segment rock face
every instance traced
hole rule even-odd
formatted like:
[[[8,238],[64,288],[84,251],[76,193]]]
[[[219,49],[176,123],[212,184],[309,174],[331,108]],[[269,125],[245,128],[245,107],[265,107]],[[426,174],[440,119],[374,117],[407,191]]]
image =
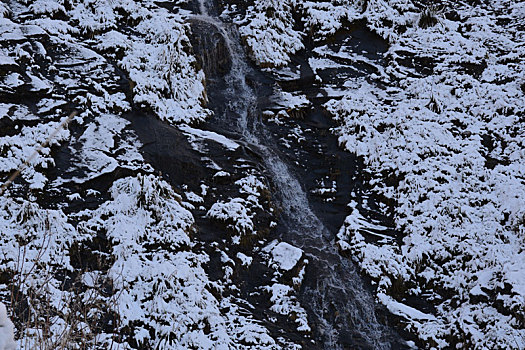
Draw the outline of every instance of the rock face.
[[[231,63],[230,50],[224,38],[224,34],[212,23],[207,22],[203,19],[198,18],[190,19],[191,29],[191,34],[190,38],[194,52],[197,58],[199,63],[208,79],[222,77],[230,71]]]

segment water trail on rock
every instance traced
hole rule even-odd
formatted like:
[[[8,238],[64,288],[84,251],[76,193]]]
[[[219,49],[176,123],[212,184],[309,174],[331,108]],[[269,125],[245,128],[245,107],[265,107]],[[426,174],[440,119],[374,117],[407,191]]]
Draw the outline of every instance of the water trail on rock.
[[[208,15],[208,11],[206,6],[206,2],[203,0],[199,0],[199,9],[200,13],[203,17],[207,17]]]
[[[205,0],[199,0],[201,15],[193,18],[215,26],[224,37],[225,43],[230,53],[232,64],[230,73],[226,77],[227,88],[224,95],[229,102],[224,115],[219,119],[225,128],[236,124],[236,131],[242,140],[250,144],[262,154],[266,168],[272,176],[272,180],[278,189],[283,213],[280,224],[285,225],[286,233],[281,239],[303,249],[308,258],[309,264],[305,285],[301,291],[300,299],[301,303],[315,319],[309,319],[317,339],[321,340],[325,349],[343,349],[341,338],[345,336],[345,343],[353,348],[376,349],[390,349],[391,331],[376,320],[375,307],[371,294],[366,289],[356,268],[348,259],[341,256],[336,247],[333,233],[329,232],[312,210],[305,191],[296,177],[274,147],[275,142],[266,130],[256,115],[257,99],[253,89],[246,83],[246,76],[252,72],[241,44],[238,31],[234,25],[225,23],[207,15]]]

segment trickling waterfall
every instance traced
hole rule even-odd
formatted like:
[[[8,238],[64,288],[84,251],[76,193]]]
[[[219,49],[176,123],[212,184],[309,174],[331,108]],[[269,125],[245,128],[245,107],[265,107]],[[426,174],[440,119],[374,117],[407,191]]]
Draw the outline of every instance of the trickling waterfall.
[[[199,10],[201,15],[204,16],[208,16],[208,12],[205,1],[203,0],[199,0]]]
[[[278,189],[283,213],[280,224],[285,226],[283,240],[303,249],[309,260],[307,279],[299,297],[302,304],[310,313],[310,321],[316,338],[327,349],[343,348],[340,341],[343,332],[348,338],[356,340],[351,348],[390,349],[389,340],[392,332],[376,319],[373,297],[367,292],[356,268],[350,261],[339,254],[334,240],[335,234],[328,231],[311,209],[307,196],[299,181],[274,148],[274,141],[256,115],[257,99],[253,89],[246,84],[246,77],[252,70],[247,61],[238,33],[234,25],[225,23],[208,15],[206,0],[199,0],[201,14],[193,18],[213,25],[223,35],[225,43],[231,57],[231,69],[226,78],[227,89],[223,94],[228,103],[225,113],[218,118],[218,122],[230,131],[232,125],[236,125],[235,131],[242,140],[250,144],[262,154],[266,168],[272,176],[272,180]]]

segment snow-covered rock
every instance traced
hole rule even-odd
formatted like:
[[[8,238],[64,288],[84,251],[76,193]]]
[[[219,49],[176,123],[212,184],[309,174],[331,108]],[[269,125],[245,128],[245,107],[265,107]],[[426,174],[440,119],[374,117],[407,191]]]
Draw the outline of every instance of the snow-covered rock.
[[[302,250],[289,244],[285,242],[279,242],[271,251],[272,261],[277,265],[279,269],[286,271],[290,270],[297,266],[303,255]]]
[[[2,303],[0,303],[0,350],[14,350],[18,347],[14,339],[14,326],[12,322],[7,315],[7,311],[6,306]]]

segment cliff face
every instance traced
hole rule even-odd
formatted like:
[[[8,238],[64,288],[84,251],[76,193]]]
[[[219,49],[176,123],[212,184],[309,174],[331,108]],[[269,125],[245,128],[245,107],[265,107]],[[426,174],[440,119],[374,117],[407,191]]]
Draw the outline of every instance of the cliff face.
[[[0,4],[0,169],[6,180],[55,129],[56,134],[1,197],[0,298],[8,307],[20,348],[263,348],[434,348],[519,349],[525,347],[523,245],[525,214],[524,93],[524,3],[507,1],[445,2],[439,7],[416,1],[238,1],[199,2],[15,0]],[[64,129],[58,126],[74,110],[79,112]]]

